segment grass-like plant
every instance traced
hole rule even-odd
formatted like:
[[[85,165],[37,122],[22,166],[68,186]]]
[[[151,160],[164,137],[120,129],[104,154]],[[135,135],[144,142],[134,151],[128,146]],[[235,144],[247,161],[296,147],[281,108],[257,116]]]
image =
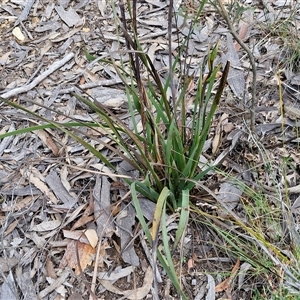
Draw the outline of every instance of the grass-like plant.
[[[158,258],[171,279],[174,285],[184,299],[186,298],[181,289],[177,273],[173,265],[171,252],[178,245],[188,220],[189,194],[197,181],[204,177],[211,168],[207,165],[204,170],[199,165],[200,159],[210,128],[213,117],[219,103],[229,70],[229,63],[225,66],[219,81],[217,77],[222,69],[220,65],[215,65],[215,60],[217,56],[217,45],[208,51],[207,62],[208,73],[203,75],[204,66],[199,66],[200,76],[190,76],[180,71],[187,70],[186,66],[182,67],[181,59],[206,1],[203,1],[192,23],[189,34],[178,47],[178,55],[173,59],[171,47],[171,32],[173,9],[173,4],[171,0],[169,12],[169,54],[170,68],[167,80],[163,82],[148,55],[143,51],[138,38],[138,31],[136,25],[136,1],[133,1],[132,10],[128,2],[130,22],[134,26],[130,35],[125,16],[125,7],[120,5],[122,21],[116,18],[116,23],[120,28],[125,38],[129,57],[130,67],[123,64],[117,65],[113,59],[104,61],[113,65],[126,87],[133,126],[133,131],[127,125],[101,104],[78,95],[73,95],[97,112],[103,121],[100,125],[108,128],[112,139],[116,142],[129,159],[132,165],[140,171],[142,180],[130,181],[133,200],[139,219],[153,249],[154,262]],[[181,213],[174,244],[171,250],[166,230],[166,216],[167,208],[174,210],[181,208]],[[139,205],[139,194],[155,202],[156,208],[151,232],[149,229]],[[195,84],[193,107],[189,125],[187,121],[187,98],[190,84]],[[160,225],[162,229],[163,251],[157,249],[158,243],[158,236]],[[142,123],[142,131],[140,131],[135,118],[137,111]],[[179,87],[175,87],[174,76],[175,72],[179,80]],[[140,77],[142,73],[147,74],[145,78]],[[218,86],[214,94],[214,88],[218,81]],[[171,96],[166,92],[170,91]]]
[[[299,263],[299,233],[295,230],[296,222],[295,218],[290,211],[290,206],[285,194],[279,188],[277,194],[274,189],[274,194],[269,194],[252,188],[243,183],[239,180],[219,170],[215,170],[224,178],[226,178],[241,188],[244,192],[240,202],[238,211],[233,211],[215,197],[221,213],[217,214],[210,214],[205,212],[196,206],[192,205],[190,209],[192,216],[190,221],[197,225],[201,223],[201,229],[205,231],[213,232],[214,237],[204,243],[211,245],[219,255],[228,257],[234,261],[240,260],[241,265],[247,266],[245,269],[241,267],[238,273],[238,277],[239,285],[251,287],[250,299],[299,299],[300,280]],[[229,276],[224,271],[223,279],[226,280]]]

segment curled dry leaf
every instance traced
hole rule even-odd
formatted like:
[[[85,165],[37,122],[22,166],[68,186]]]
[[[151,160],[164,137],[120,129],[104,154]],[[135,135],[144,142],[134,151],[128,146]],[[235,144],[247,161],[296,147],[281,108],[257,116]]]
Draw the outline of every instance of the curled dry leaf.
[[[128,299],[136,300],[143,299],[145,298],[150,291],[152,286],[153,279],[154,279],[153,275],[153,271],[151,266],[149,266],[146,271],[144,278],[143,286],[134,290],[127,290],[123,291],[116,287],[108,280],[101,280],[100,278],[100,283],[108,290],[116,294],[123,295]]]
[[[238,259],[235,265],[232,270],[231,275],[226,279],[215,287],[215,291],[217,292],[221,292],[226,291],[226,293],[229,293],[229,290],[233,281],[234,277],[235,277],[240,266],[240,260]]]
[[[68,266],[72,269],[75,269],[75,275],[79,275],[80,273],[80,266],[83,272],[87,266],[92,264],[92,261],[93,263],[96,252],[96,250],[91,246],[87,244],[76,241],[71,241],[68,245],[65,253],[63,257],[59,266],[62,269]]]
[[[57,200],[53,193],[52,193],[44,182],[44,178],[39,171],[35,168],[31,168],[29,172],[28,168],[26,168],[26,169],[24,168],[25,169],[20,169],[20,173],[21,173],[23,177],[28,179],[30,183],[31,183],[36,187],[51,200],[52,203],[57,204],[58,201]]]
[[[215,154],[219,148],[219,147],[221,143],[222,137],[222,133],[224,125],[228,123],[228,117],[229,115],[224,113],[221,117],[216,128],[216,131],[215,136],[212,143],[212,153]]]
[[[61,225],[61,220],[57,219],[58,220],[49,221],[45,221],[41,223],[36,225],[32,225],[30,228],[31,231],[36,231],[40,232],[49,231],[53,230],[57,228]]]

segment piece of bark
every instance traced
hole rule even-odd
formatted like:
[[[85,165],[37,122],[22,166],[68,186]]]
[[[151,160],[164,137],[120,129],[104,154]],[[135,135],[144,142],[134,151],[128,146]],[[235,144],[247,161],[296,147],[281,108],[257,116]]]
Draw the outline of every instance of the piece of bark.
[[[111,205],[110,196],[110,187],[111,185],[106,176],[98,176],[93,190],[94,204],[94,215],[97,225],[97,233],[99,238],[104,237],[110,237],[115,232],[115,228],[112,222],[112,215],[110,205]]]
[[[59,200],[60,199],[63,203],[63,205],[59,205],[54,207],[70,209],[71,208],[75,205],[76,201],[68,192],[63,185],[60,178],[55,171],[51,170],[49,176],[48,174],[45,178],[47,184]]]
[[[240,99],[246,98],[245,101],[249,98],[247,93],[246,92],[246,83],[245,81],[243,69],[241,67],[239,56],[236,50],[234,45],[232,36],[229,33],[226,35],[227,39],[227,50],[228,48],[226,55],[222,55],[222,62],[225,67],[227,61],[230,61],[230,70],[228,76],[227,81],[231,89],[236,96]]]
[[[124,261],[125,262],[130,264],[131,265],[135,266],[139,266],[139,259],[136,253],[132,243],[133,237],[132,228],[135,223],[135,217],[136,215],[135,210],[131,205],[126,207],[122,204],[121,214],[124,214],[124,217],[120,218],[116,223],[119,225],[118,228],[118,232],[120,237],[121,243],[121,254]]]

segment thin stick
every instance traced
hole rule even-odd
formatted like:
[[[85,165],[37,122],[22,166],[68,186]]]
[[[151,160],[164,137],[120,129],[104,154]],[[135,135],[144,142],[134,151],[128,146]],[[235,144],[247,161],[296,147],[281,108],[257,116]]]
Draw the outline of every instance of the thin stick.
[[[74,53],[69,53],[69,54],[59,61],[57,61],[44,72],[29,84],[28,85],[24,85],[22,86],[9,91],[1,95],[2,98],[6,99],[31,90],[41,82],[48,76],[61,67],[74,57]]]

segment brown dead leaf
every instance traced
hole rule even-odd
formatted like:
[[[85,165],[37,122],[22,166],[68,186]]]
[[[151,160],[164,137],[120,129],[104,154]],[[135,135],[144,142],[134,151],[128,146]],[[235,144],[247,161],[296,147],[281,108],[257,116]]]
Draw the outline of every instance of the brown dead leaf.
[[[247,35],[249,26],[245,23],[244,22],[240,28],[239,33],[239,37],[242,39],[240,40],[244,40],[244,39],[246,36]],[[234,45],[236,51],[239,51],[241,47],[239,43],[235,42]]]
[[[222,134],[223,128],[226,123],[228,123],[228,117],[229,115],[224,113],[220,118],[217,126],[216,129],[215,135],[212,144],[212,153],[215,154],[218,150],[221,143],[222,138]]]
[[[116,251],[120,254],[121,254],[121,250],[120,246],[115,242],[117,241],[112,240],[113,243]]]
[[[68,224],[69,224],[75,220],[81,212],[86,206],[86,204],[81,204],[83,205],[78,206],[72,213],[64,223],[64,227],[65,226]],[[70,229],[73,230],[73,229],[74,228]]]
[[[15,229],[19,222],[18,218],[17,220],[16,220],[9,225],[7,229],[6,229],[4,233],[4,237],[8,235],[10,233]]]
[[[85,82],[85,78],[86,77],[82,76],[79,82],[79,85],[81,85],[85,83],[86,81]]]
[[[230,277],[226,279],[215,287],[215,292],[217,292],[217,293],[225,291],[228,298],[228,299],[232,299],[230,293],[230,288],[234,278],[236,278],[235,277],[240,266],[240,260],[238,259],[235,265],[232,270]]]
[[[9,206],[7,207],[3,207],[2,210],[3,212],[8,211],[12,211],[13,208],[15,211],[19,211],[33,204],[35,201],[39,196],[40,195],[34,196],[30,195],[32,196],[25,197],[19,200],[13,207]]]
[[[96,250],[91,246],[87,244],[76,241],[71,241],[68,245],[64,255],[59,266],[59,268],[63,269],[64,267],[68,266],[72,269],[75,269],[75,275],[79,275],[80,274],[80,270],[79,263],[83,272],[87,266],[92,264],[93,260],[94,262],[94,257],[96,253]],[[79,261],[78,263],[77,255],[78,254]]]
[[[194,259],[192,258],[191,257],[188,261],[188,271],[190,271],[194,266]]]
[[[48,257],[46,262],[46,266],[47,276],[52,278],[53,279],[57,279],[57,277],[56,272],[55,272],[53,263],[50,258],[51,257]]]
[[[93,208],[89,205],[85,210],[83,214],[75,223],[72,227],[71,230],[74,230],[78,228],[82,227],[86,224],[94,220],[94,212]]]
[[[38,130],[36,133],[37,135],[42,141],[52,152],[54,156],[58,156],[59,152],[59,150],[57,146],[52,138],[48,132],[44,130]]]

